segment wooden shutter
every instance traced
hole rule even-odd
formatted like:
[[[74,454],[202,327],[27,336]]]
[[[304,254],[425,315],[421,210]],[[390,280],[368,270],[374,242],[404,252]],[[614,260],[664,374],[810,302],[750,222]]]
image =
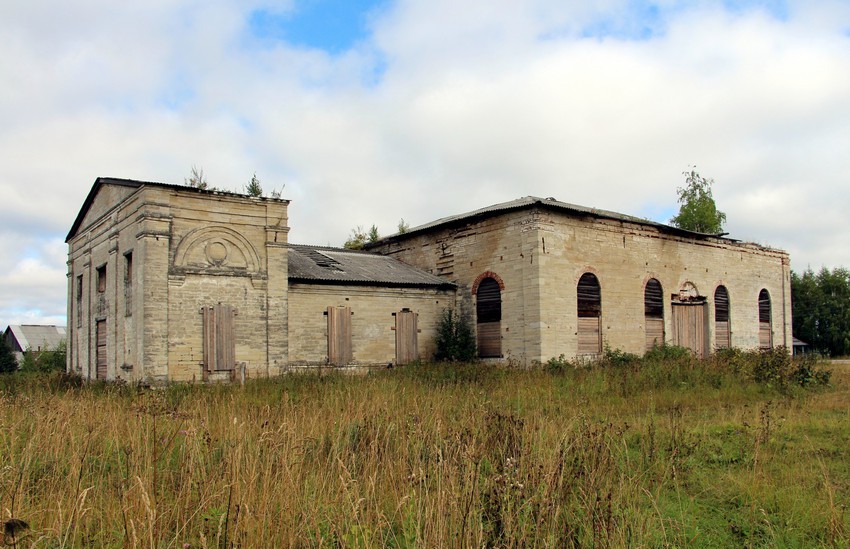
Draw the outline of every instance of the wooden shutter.
[[[602,353],[601,324],[601,289],[597,277],[592,273],[584,273],[577,284],[577,315],[578,319],[577,330],[577,336],[578,340],[577,353],[581,355]]]
[[[418,314],[408,310],[402,310],[396,314],[396,327],[395,331],[396,339],[396,364],[403,365],[418,360]]]
[[[232,306],[224,304],[219,304],[202,308],[203,320],[203,355],[205,379],[207,374],[216,371],[229,371],[235,369],[235,333],[234,318],[236,311]]]
[[[343,366],[351,363],[353,355],[351,345],[352,334],[351,325],[351,311],[350,307],[328,307],[327,311],[328,323],[328,363],[334,365],[339,366]]]
[[[723,286],[718,286],[715,292],[714,302],[715,312],[715,348],[719,349],[723,349],[731,347],[731,335],[729,319],[729,299],[727,289]]]
[[[601,340],[600,317],[578,317],[578,355],[597,354],[601,352],[602,345]]]
[[[772,316],[770,294],[764,288],[759,295],[758,307],[759,311],[759,348],[766,349],[772,348],[772,331],[771,318]]]
[[[101,320],[96,322],[96,379],[103,380],[107,379],[107,337],[106,320]]]
[[[496,358],[501,357],[501,289],[498,282],[492,278],[486,278],[478,285],[476,296],[477,337],[478,353],[480,358]]]
[[[651,350],[655,345],[664,345],[663,295],[662,287],[659,281],[655,279],[651,279],[646,283],[645,294],[645,319],[646,351]]]

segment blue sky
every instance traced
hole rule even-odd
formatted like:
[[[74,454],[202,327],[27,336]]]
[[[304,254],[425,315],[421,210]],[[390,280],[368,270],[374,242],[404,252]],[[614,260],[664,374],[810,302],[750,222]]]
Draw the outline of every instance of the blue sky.
[[[281,10],[274,10],[267,8],[261,8],[249,13],[249,31],[254,37],[262,40],[279,41],[298,47],[321,49],[333,55],[343,53],[351,48],[358,42],[367,39],[370,34],[370,18],[388,2],[359,0],[345,1],[313,0],[297,0],[292,8]]]
[[[103,175],[181,184],[193,165],[202,166],[212,185],[240,191],[255,172],[266,189],[279,189],[289,199],[292,242],[340,245],[354,226],[376,224],[386,234],[403,218],[412,225],[526,195],[553,196],[559,200],[666,221],[676,212],[676,191],[690,165],[715,181],[714,194],[732,237],[788,250],[795,270],[850,264],[850,181],[850,3],[845,0],[731,1],[685,0],[573,0],[395,0],[340,2],[313,0],[211,0],[202,4],[186,0],[132,3],[93,0],[83,3],[38,0],[0,3],[0,79],[0,325],[17,322],[64,322],[66,234],[94,180]]]

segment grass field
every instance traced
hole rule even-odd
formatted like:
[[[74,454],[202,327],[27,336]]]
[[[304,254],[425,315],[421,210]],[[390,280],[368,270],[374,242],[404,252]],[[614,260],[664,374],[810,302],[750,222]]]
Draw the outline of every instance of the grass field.
[[[775,376],[754,356],[700,362],[684,357],[634,361],[614,353],[603,364],[577,367],[558,361],[530,370],[478,365],[418,365],[361,375],[309,374],[248,382],[244,387],[175,385],[154,389],[86,384],[55,376],[7,376],[0,379],[0,508],[8,546],[69,547],[94,546],[129,547],[632,547],[776,547],[847,546],[850,541],[850,364],[832,364],[829,384],[800,388],[794,373]]]

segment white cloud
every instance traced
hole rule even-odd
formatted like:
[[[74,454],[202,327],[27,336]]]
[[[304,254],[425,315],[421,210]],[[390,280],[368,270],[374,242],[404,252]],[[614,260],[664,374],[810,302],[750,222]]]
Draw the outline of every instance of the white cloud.
[[[850,151],[850,9],[845,2],[789,3],[785,19],[755,6],[725,12],[713,2],[659,2],[654,20],[644,20],[629,2],[497,2],[401,1],[373,13],[372,36],[341,56],[252,38],[245,23],[254,8],[285,9],[291,4],[165,0],[131,4],[89,0],[81,3],[35,2],[0,5],[0,35],[6,52],[0,60],[0,118],[0,234],[16,233],[17,244],[3,249],[1,317],[37,310],[48,316],[65,307],[64,253],[43,252],[44,243],[60,244],[96,176],[115,176],[180,183],[194,163],[203,167],[212,184],[239,190],[256,171],[266,189],[285,187],[284,196],[291,198],[292,241],[341,244],[353,226],[376,224],[388,234],[402,217],[413,225],[530,193],[640,215],[675,211],[675,189],[690,164],[714,180],[717,205],[728,214],[730,235],[787,249],[795,266],[850,265],[850,252],[842,243],[848,233]],[[654,32],[641,40],[622,39],[640,34],[648,24]]]

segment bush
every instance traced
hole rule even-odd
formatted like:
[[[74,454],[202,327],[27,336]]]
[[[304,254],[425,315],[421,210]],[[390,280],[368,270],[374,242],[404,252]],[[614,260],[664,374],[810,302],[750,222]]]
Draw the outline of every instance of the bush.
[[[53,372],[64,371],[66,368],[66,343],[63,339],[54,349],[46,349],[37,353],[28,348],[24,354],[24,357],[20,366],[20,370],[24,372]]]
[[[476,345],[471,327],[465,322],[451,309],[443,309],[437,329],[436,348],[435,360],[440,361],[458,361],[467,362],[473,360],[476,356]]]
[[[18,366],[12,350],[7,343],[5,338],[0,331],[0,373],[10,373],[16,371]]]
[[[599,361],[599,365],[603,366],[620,367],[635,365],[641,361],[641,357],[635,354],[626,352],[619,349],[612,349],[606,344],[603,355]]]
[[[575,369],[575,366],[566,359],[564,354],[560,354],[558,358],[550,358],[543,366],[545,371],[554,374],[560,374]]]

